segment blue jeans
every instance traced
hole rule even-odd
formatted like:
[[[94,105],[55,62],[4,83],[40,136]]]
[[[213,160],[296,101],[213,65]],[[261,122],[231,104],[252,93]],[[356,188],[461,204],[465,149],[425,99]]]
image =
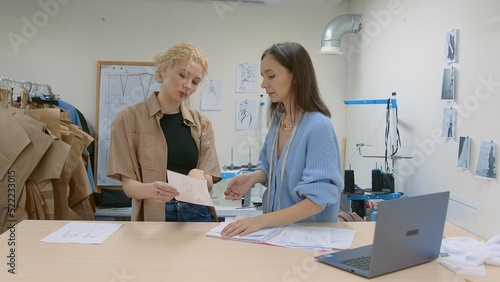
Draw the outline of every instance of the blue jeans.
[[[175,199],[165,203],[165,215],[166,221],[171,222],[211,222],[210,212],[207,206],[189,203],[178,201]]]

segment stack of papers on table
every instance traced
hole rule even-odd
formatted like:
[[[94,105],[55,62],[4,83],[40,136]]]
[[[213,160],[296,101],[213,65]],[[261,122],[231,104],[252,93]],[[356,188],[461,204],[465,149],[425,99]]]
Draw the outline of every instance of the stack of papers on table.
[[[347,249],[351,247],[353,240],[355,236],[356,230],[327,227],[321,227],[303,226],[294,224],[290,224],[283,229],[276,235],[263,242],[267,244],[285,247],[306,249],[319,251],[337,249]]]
[[[277,227],[273,228],[268,228],[257,231],[249,234],[245,236],[236,236],[231,238],[227,238],[227,239],[257,243],[264,243],[271,238],[282,231],[285,227]],[[223,238],[220,232],[230,223],[228,222],[222,222],[220,225],[210,230],[206,235],[210,237]]]
[[[325,227],[302,226],[297,224],[290,224],[282,227],[268,228],[257,231],[244,236],[235,236],[230,238],[222,237],[220,233],[229,222],[222,222],[220,225],[210,230],[206,235],[211,237],[250,242],[267,244],[272,245],[293,248],[298,248],[319,251],[323,251],[335,249],[348,249],[352,244],[356,230],[348,229]]]

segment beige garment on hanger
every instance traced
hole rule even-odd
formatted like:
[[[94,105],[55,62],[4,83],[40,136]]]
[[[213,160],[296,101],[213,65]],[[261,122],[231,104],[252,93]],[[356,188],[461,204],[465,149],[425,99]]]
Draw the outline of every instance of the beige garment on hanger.
[[[38,188],[43,199],[44,203],[43,207],[45,219],[54,219],[55,202],[54,197],[54,187],[59,179],[70,150],[70,145],[66,144],[64,141],[56,139],[52,143],[43,157],[40,161],[30,177]]]
[[[12,90],[6,89],[0,89],[0,107],[2,108],[6,108],[13,105],[13,99],[12,94],[13,94]]]
[[[27,90],[23,89],[21,92],[21,109],[25,109],[27,107],[29,100],[29,92]]]
[[[55,219],[94,220],[95,208],[91,188],[82,156],[85,148],[93,141],[92,137],[83,131],[77,126],[64,120],[59,120],[59,129],[61,138],[57,138],[49,128],[56,132],[55,127],[47,125],[53,123],[57,112],[63,119],[68,116],[57,108],[49,108],[39,111],[18,109],[13,107],[0,112],[0,127],[2,131],[0,139],[0,232],[5,231],[10,225],[15,224],[25,219]],[[10,200],[15,198],[15,204]]]
[[[39,108],[35,109],[26,109],[24,113],[45,123],[48,130],[53,134],[54,134],[57,139],[61,139],[61,126],[60,122],[61,116],[61,110],[58,108]]]
[[[0,111],[1,120],[2,124],[5,123],[9,126],[2,126],[2,133],[0,139],[0,148],[2,157],[8,160],[12,165],[8,167],[2,163],[1,171],[5,173],[0,176],[0,225],[3,233],[10,225],[28,218],[28,214],[25,209],[26,205],[26,193],[24,186],[30,175],[49,147],[53,140],[50,136],[43,132],[44,124],[24,114],[23,111],[12,108],[12,110]],[[16,144],[21,141],[20,145]]]

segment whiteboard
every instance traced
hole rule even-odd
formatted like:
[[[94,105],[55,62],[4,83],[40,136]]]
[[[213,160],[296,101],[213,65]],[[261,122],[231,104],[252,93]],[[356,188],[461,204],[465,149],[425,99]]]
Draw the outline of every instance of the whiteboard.
[[[121,182],[117,181],[106,176],[106,171],[111,132],[111,125],[114,119],[119,112],[126,107],[144,101],[155,91],[159,91],[160,85],[155,79],[155,67],[153,62],[124,62],[98,61],[97,66],[96,128],[95,172],[96,192],[100,192],[100,187],[105,186],[121,186]]]

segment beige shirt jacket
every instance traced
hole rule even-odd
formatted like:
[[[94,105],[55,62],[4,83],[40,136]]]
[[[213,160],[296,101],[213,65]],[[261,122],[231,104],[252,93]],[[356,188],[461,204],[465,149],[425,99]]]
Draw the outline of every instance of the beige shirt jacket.
[[[111,125],[111,135],[106,175],[121,182],[121,177],[125,176],[143,183],[149,183],[166,180],[167,162],[167,144],[160,123],[163,112],[157,98],[158,92],[154,92],[146,101],[127,107],[118,114]],[[216,151],[213,128],[209,119],[200,112],[181,104],[181,111],[185,125],[190,127],[192,136],[197,146],[199,153],[197,168],[204,171],[213,177],[213,183],[218,183],[221,179],[220,167]],[[132,220],[141,221],[165,221],[165,204],[157,202],[151,198],[146,199],[132,199]],[[211,207],[212,221],[215,210]]]

